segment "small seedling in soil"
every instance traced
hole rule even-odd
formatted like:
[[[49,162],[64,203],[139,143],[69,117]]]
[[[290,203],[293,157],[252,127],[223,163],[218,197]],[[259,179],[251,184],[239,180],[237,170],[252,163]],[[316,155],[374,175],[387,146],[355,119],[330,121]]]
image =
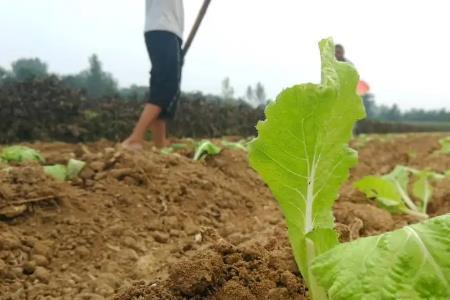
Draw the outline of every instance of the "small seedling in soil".
[[[77,177],[81,172],[86,165],[86,163],[85,162],[73,159],[70,159],[66,166],[64,165],[59,164],[50,166],[44,166],[44,173],[58,181],[62,181],[71,180]]]
[[[430,220],[424,223],[379,236],[361,239],[348,244],[338,245],[332,208],[342,184],[348,179],[349,169],[357,163],[357,153],[348,147],[354,124],[365,116],[363,104],[356,92],[358,74],[350,64],[337,62],[334,57],[334,43],[329,39],[320,42],[322,65],[322,83],[298,85],[284,91],[265,109],[266,119],[258,124],[258,137],[251,142],[249,153],[250,164],[263,178],[279,203],[286,219],[289,237],[297,264],[309,289],[309,297],[314,300],[401,299],[450,299],[450,268],[448,262],[448,250],[450,246],[450,215]]]
[[[433,192],[433,188],[431,182],[445,179],[444,175],[425,170],[420,171],[415,169],[399,165],[390,173],[383,176],[367,176],[356,182],[354,187],[365,194],[369,199],[375,200],[378,205],[392,213],[397,214],[408,214],[421,219],[428,219],[427,210],[428,205],[432,198]],[[413,197],[410,196],[409,187],[412,183],[412,195],[418,200],[413,202]]]
[[[238,142],[231,142],[226,140],[222,140],[221,143],[225,148],[230,149],[237,149],[245,151],[249,150],[247,148],[247,144],[245,140],[242,140]]]
[[[439,142],[441,146],[441,150],[438,152],[444,154],[449,154],[450,156],[450,137],[445,137],[447,138],[442,138]]]
[[[43,163],[44,159],[42,155],[36,150],[28,147],[22,146],[12,146],[10,147],[4,148],[0,154],[0,161],[10,163],[17,163],[34,162]]]
[[[195,149],[195,153],[193,158],[194,162],[202,159],[209,155],[211,156],[218,155],[222,150],[221,148],[215,145],[210,141],[206,140],[202,141],[196,145]]]

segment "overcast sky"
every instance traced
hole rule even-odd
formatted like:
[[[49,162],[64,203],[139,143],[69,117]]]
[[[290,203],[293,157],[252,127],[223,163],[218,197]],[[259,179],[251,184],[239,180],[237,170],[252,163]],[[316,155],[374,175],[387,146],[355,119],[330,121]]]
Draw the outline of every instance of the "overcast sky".
[[[370,84],[378,102],[390,105],[396,102],[403,110],[413,107],[428,108],[450,108],[450,72],[449,5],[447,0],[313,0],[213,0],[207,16],[187,58],[183,78],[183,90],[188,91],[198,90],[209,93],[220,93],[223,78],[229,76],[238,96],[244,94],[246,86],[261,81],[265,86],[269,96],[273,97],[284,88],[301,82],[318,82],[320,78],[320,64],[317,43],[321,38],[332,36],[335,41],[344,45],[349,59],[357,66],[362,78]],[[87,67],[87,57],[97,52],[106,69],[117,78],[121,86],[147,83],[150,66],[143,40],[144,10],[144,0],[0,0],[0,65],[9,68],[11,62],[22,57],[39,57],[49,64],[50,71],[62,74],[75,73]],[[187,33],[203,0],[185,0]]]

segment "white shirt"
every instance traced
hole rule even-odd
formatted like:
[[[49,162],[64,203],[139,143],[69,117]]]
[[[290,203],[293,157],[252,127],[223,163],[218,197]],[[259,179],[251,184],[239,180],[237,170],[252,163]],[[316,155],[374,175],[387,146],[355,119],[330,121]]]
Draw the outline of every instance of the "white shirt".
[[[146,0],[146,14],[145,31],[166,31],[171,32],[175,34],[183,40],[184,24],[184,11],[183,0]]]

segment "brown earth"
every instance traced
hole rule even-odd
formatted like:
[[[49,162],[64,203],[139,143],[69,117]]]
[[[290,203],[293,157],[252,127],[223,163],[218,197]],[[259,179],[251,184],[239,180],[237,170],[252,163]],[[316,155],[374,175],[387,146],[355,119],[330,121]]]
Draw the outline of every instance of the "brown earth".
[[[48,163],[63,163],[73,157],[89,162],[80,178],[70,183],[58,183],[45,176],[38,165],[17,166],[6,172],[0,170],[0,299],[116,299],[120,300],[149,299],[307,299],[307,292],[293,259],[281,213],[267,188],[248,166],[245,153],[238,150],[226,150],[219,155],[202,162],[192,162],[189,149],[181,154],[165,156],[152,149],[150,144],[143,154],[131,154],[122,151],[109,142],[101,141],[93,144],[77,145],[57,143],[29,145],[42,151]],[[374,205],[351,187],[351,183],[365,175],[387,173],[398,164],[444,172],[450,168],[450,156],[437,155],[439,135],[422,134],[395,136],[373,136],[353,142],[353,146],[359,150],[360,162],[352,171],[350,181],[344,186],[334,209],[341,240],[346,241],[395,229],[417,221],[409,217],[392,215]],[[450,212],[450,180],[445,180],[435,185],[435,194],[429,210],[433,216]]]

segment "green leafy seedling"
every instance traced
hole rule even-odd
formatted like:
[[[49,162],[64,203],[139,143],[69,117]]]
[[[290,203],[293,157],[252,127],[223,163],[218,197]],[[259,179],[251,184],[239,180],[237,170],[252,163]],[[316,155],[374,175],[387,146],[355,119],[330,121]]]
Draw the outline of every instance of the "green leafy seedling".
[[[222,140],[221,143],[225,148],[232,149],[237,149],[245,151],[249,150],[247,148],[247,146],[245,140],[242,140],[238,142],[232,142],[224,140]]]
[[[295,259],[308,286],[310,297],[314,300],[327,299],[326,292],[318,283],[317,278],[311,271],[311,265],[314,258],[338,245],[337,235],[334,229],[333,204],[337,198],[339,189],[349,176],[349,169],[357,163],[357,153],[348,146],[355,122],[365,117],[365,112],[361,99],[356,93],[356,88],[359,78],[355,69],[349,64],[336,61],[334,55],[334,44],[330,38],[320,42],[322,66],[322,84],[302,84],[285,90],[279,95],[274,103],[270,103],[265,110],[266,120],[257,124],[258,137],[249,144],[249,158],[251,166],[259,173],[270,188],[281,207],[288,225],[289,238],[293,248]]]
[[[214,156],[220,154],[220,153],[222,149],[221,148],[215,145],[210,141],[206,140],[205,140],[203,141],[202,141],[196,145],[193,160],[197,161],[202,159],[208,155]]]
[[[70,159],[66,166],[59,164],[48,166],[44,166],[44,173],[58,181],[62,181],[71,180],[77,177],[86,165],[86,163],[82,161],[74,159]]]
[[[22,146],[9,146],[11,147],[4,148],[0,154],[0,158],[4,161],[8,163],[17,163],[30,162],[34,161],[39,163],[43,163],[45,161],[42,155],[36,150],[28,147]]]
[[[332,209],[340,187],[347,180],[350,168],[356,164],[357,158],[355,151],[348,147],[354,123],[365,116],[361,99],[355,94],[358,77],[352,66],[334,60],[334,43],[329,39],[320,42],[322,62],[322,85],[309,84],[296,86],[282,92],[274,103],[269,104],[266,110],[266,120],[258,124],[258,137],[251,142],[249,152],[250,163],[268,185],[281,207],[287,223],[289,237],[297,264],[307,284],[310,298],[314,300],[406,299],[411,300],[440,299],[450,299],[450,265],[447,260],[450,247],[450,215],[440,217],[390,233],[357,240],[351,243],[338,245]],[[414,173],[404,166],[382,180],[386,193],[402,197],[398,187],[405,191],[405,183],[409,177],[405,172]],[[403,201],[403,206],[409,206]]]
[[[86,165],[87,164],[83,161],[78,160],[74,159],[70,159],[67,165],[67,177],[70,181],[71,180],[75,178],[79,175]]]
[[[399,165],[389,174],[382,176],[367,176],[354,183],[354,187],[365,194],[367,198],[372,199],[381,207],[395,214],[409,214],[424,219],[428,218],[427,211],[428,204],[431,200],[433,192],[431,182],[444,179],[444,175],[425,170],[421,171],[408,167]],[[413,195],[421,202],[417,204],[410,197],[408,189],[412,179],[413,185]]]
[[[448,250],[450,246],[450,214],[432,219],[420,224],[405,227],[399,230],[372,237],[359,239],[353,242],[339,245],[315,259],[312,268],[312,272],[317,279],[320,285],[326,289],[329,299],[338,300],[385,299],[398,299],[419,300],[432,299],[441,300],[450,299],[450,266],[448,256]]]
[[[427,213],[428,205],[432,198],[433,192],[433,188],[431,184],[432,182],[439,181],[445,178],[445,175],[426,170],[425,170],[414,173],[413,192],[412,190],[414,196],[421,201],[420,205],[420,209],[422,213]]]
[[[440,138],[439,142],[441,146],[441,150],[439,152],[443,154],[450,154],[450,137],[446,137],[441,139]]]
[[[44,173],[49,176],[53,178],[58,181],[62,182],[67,180],[68,176],[67,167],[63,165],[59,164],[55,165],[49,166],[44,166]]]

